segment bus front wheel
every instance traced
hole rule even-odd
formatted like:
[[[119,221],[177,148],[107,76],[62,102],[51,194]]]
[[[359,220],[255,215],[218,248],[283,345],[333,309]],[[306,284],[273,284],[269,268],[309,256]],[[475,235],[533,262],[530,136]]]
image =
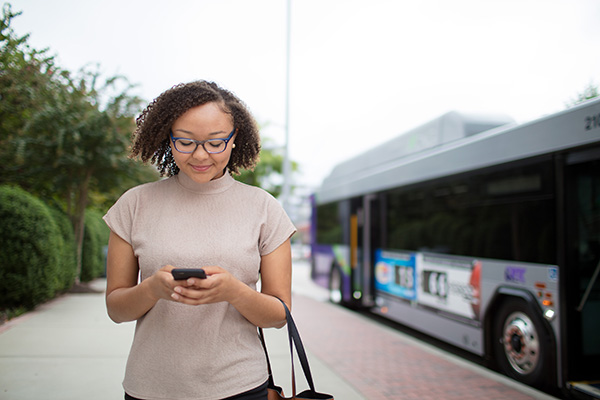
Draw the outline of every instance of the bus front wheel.
[[[519,381],[532,386],[543,387],[548,384],[548,377],[552,375],[552,360],[550,339],[544,328],[541,318],[528,303],[521,299],[511,298],[504,302],[494,324],[494,350],[496,362],[503,373]]]

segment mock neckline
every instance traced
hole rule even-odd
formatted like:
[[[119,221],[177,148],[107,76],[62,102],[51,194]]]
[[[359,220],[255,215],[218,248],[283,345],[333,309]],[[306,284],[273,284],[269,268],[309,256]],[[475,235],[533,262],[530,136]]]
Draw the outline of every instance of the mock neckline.
[[[178,184],[185,189],[200,194],[213,194],[220,193],[228,189],[235,181],[227,169],[222,177],[210,181],[205,183],[199,183],[194,181],[187,175],[183,172],[180,171],[175,177]]]

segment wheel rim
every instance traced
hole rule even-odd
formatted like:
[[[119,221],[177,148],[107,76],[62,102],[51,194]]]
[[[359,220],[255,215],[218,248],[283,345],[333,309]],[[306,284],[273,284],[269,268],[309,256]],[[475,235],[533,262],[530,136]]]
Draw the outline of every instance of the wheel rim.
[[[331,275],[330,282],[330,301],[334,303],[340,303],[342,299],[342,293],[341,286],[342,288],[341,278],[341,274],[335,270]]]
[[[503,342],[505,354],[513,369],[519,373],[525,375],[534,371],[538,364],[539,360],[539,335],[531,319],[525,314],[521,312],[513,312],[506,320],[503,331]]]

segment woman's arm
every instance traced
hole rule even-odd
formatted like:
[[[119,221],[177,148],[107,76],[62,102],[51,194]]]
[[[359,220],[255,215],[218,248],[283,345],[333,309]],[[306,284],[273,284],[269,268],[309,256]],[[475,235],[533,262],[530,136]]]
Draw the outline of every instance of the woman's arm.
[[[255,325],[264,328],[274,327],[281,328],[286,324],[286,314],[281,302],[274,297],[281,299],[291,310],[291,283],[292,269],[290,240],[289,239],[272,252],[261,257],[261,293],[257,292],[220,267],[214,266],[203,267],[208,275],[208,279],[200,279],[190,278],[186,283],[189,287],[178,286],[174,289],[176,293],[172,296],[174,300],[187,304],[196,305],[226,301],[233,305],[245,318]]]
[[[261,294],[243,285],[251,291],[241,292],[239,297],[232,300],[231,304],[251,322],[255,325],[264,328],[274,327],[280,328],[286,325],[286,316],[285,311],[280,301],[273,297],[274,296],[282,300],[288,307],[291,311],[292,306],[291,295],[292,271],[291,251],[290,240],[288,239],[273,252],[261,257]]]
[[[110,233],[107,262],[107,281],[106,300],[108,315],[113,321],[118,323],[136,320],[147,313],[161,297],[170,300],[175,282],[170,274],[171,266],[165,266],[155,274],[142,282],[138,284],[139,265],[131,245],[113,232]]]

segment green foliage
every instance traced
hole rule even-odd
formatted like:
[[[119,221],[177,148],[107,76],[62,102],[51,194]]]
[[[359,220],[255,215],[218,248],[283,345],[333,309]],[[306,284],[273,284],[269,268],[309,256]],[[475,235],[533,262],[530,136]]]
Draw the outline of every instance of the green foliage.
[[[584,88],[584,91],[578,94],[576,99],[572,99],[565,105],[569,108],[586,101],[600,96],[599,88],[591,82]]]
[[[0,308],[13,308],[21,306],[32,308],[37,304],[53,297],[60,286],[59,279],[59,267],[62,245],[60,230],[53,218],[47,206],[38,199],[18,187],[0,186],[0,246],[2,250],[0,254]]]
[[[102,219],[103,214],[97,210],[87,209],[85,216],[85,226],[82,263],[81,281],[88,282],[105,274],[105,264],[104,247],[108,245],[108,238],[110,233],[109,229]]]
[[[56,67],[54,58],[46,56],[46,52],[33,49],[27,44],[28,36],[17,36],[10,26],[12,19],[19,15],[8,4],[3,7],[3,14],[0,20],[0,183],[17,185],[44,200],[58,205],[68,216],[74,231],[76,247],[77,270],[81,272],[81,263],[84,228],[84,214],[91,201],[93,206],[106,208],[122,194],[124,188],[157,179],[158,174],[150,167],[135,164],[127,158],[130,135],[134,127],[134,116],[140,111],[142,100],[129,93],[133,87],[122,75],[101,80],[99,67],[85,68],[74,74]]]
[[[275,197],[277,197],[282,193],[283,168],[284,158],[276,148],[269,147],[269,139],[263,139],[263,146],[260,153],[260,160],[254,170],[242,170],[240,174],[234,178],[241,182],[251,185],[260,187],[267,191]],[[292,162],[292,171],[297,171],[297,163]]]
[[[62,242],[62,246],[60,247],[58,277],[59,284],[57,288],[57,292],[63,292],[69,290],[75,281],[77,265],[76,260],[76,247],[74,233],[72,225],[67,215],[63,212],[51,206],[50,211],[60,232],[60,239]]]
[[[46,56],[44,51],[39,52],[30,48],[27,43],[28,36],[18,37],[10,27],[10,21],[21,13],[12,13],[10,5],[5,4],[3,8],[3,14],[0,20],[0,166],[0,183],[15,181],[25,187],[29,184],[28,177],[21,176],[19,166],[24,160],[24,150],[30,143],[24,135],[24,130],[34,111],[47,102],[59,79],[61,72],[56,69],[52,58]]]

